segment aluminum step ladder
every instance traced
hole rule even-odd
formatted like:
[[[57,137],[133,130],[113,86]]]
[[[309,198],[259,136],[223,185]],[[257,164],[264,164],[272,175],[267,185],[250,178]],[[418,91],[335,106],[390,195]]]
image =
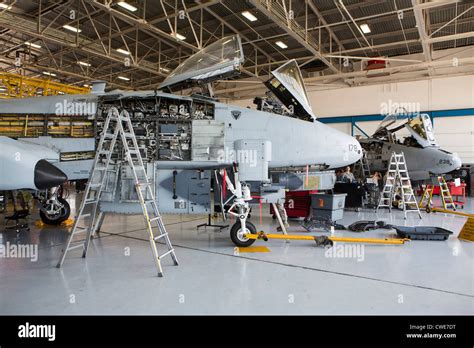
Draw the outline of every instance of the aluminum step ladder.
[[[365,150],[361,150],[363,151],[363,155],[358,162],[355,163],[354,167],[354,172],[359,174],[360,173],[362,179],[364,180],[371,177],[370,168],[370,166],[367,157],[367,153]]]
[[[115,194],[117,188],[119,173],[122,164],[128,165],[131,169],[137,195],[144,217],[155,264],[160,278],[164,275],[160,260],[164,257],[170,255],[175,265],[178,265],[178,260],[159,212],[152,186],[148,178],[129,115],[125,109],[120,112],[114,106],[108,112],[103,131],[99,142],[91,172],[80,207],[65,248],[62,252],[57,267],[61,267],[68,252],[78,248],[82,248],[82,258],[86,257],[92,235],[99,231],[105,214],[100,212],[99,203],[104,193]],[[167,249],[163,254],[159,254],[157,244],[162,238]],[[113,190],[108,190],[109,182],[112,175],[113,179]],[[77,236],[85,233],[86,237],[82,240],[74,240]],[[118,159],[121,150],[124,156],[122,163]],[[154,228],[159,232],[155,237]],[[121,143],[121,148],[118,147],[117,142]],[[86,227],[78,227],[81,223]],[[149,214],[149,204],[152,208]]]
[[[456,206],[453,199],[448,186],[443,175],[439,175],[441,176],[438,176],[438,180],[440,189],[440,194],[443,206],[444,209],[447,210],[452,207],[452,210],[456,210]]]
[[[392,152],[388,168],[387,176],[385,184],[380,197],[376,212],[378,212],[379,208],[388,208],[391,213],[392,204],[398,194],[400,197],[400,203],[404,213],[404,217],[406,220],[408,211],[418,213],[421,220],[423,218],[418,207],[418,203],[414,194],[414,193],[409,176],[405,158],[403,152],[400,153]]]

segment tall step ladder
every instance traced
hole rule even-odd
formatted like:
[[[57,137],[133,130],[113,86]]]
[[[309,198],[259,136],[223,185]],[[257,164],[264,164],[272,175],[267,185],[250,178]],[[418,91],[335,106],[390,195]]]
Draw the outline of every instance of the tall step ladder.
[[[178,260],[159,212],[152,186],[148,178],[129,115],[125,109],[120,112],[114,106],[108,112],[104,127],[98,146],[90,176],[70,235],[57,265],[59,269],[62,265],[68,252],[78,248],[82,248],[82,258],[86,257],[91,238],[100,229],[105,213],[100,212],[99,203],[103,194],[108,193],[114,195],[117,189],[119,173],[122,165],[128,165],[132,170],[138,200],[141,206],[157,271],[159,277],[164,276],[160,260],[166,256],[171,255],[175,265],[178,265]],[[160,239],[164,240],[167,251],[160,255],[156,244]],[[85,239],[76,240],[76,237],[85,233]],[[112,190],[108,190],[110,178],[112,177]],[[121,150],[123,153],[123,161],[119,162]],[[151,205],[151,211],[149,214],[149,205]],[[85,227],[78,227],[81,223]],[[154,230],[158,232],[156,236]]]
[[[399,204],[401,204],[404,213],[404,217],[406,220],[408,212],[417,212],[421,220],[422,216],[418,207],[418,203],[415,197],[409,176],[405,158],[403,152],[400,153],[392,152],[391,158],[389,163],[386,181],[380,197],[376,212],[378,212],[379,208],[389,208],[390,213],[391,211],[393,202],[398,194],[401,198]]]
[[[371,176],[369,163],[367,157],[367,153],[365,150],[361,150],[363,151],[363,155],[358,162],[356,162],[354,170],[355,173],[360,173],[362,179],[365,181],[365,179],[372,177]]]
[[[447,210],[452,207],[452,210],[456,210],[456,206],[453,199],[448,186],[443,175],[439,175],[441,176],[438,176],[438,180],[440,188],[440,193],[441,199],[443,206],[444,209]]]

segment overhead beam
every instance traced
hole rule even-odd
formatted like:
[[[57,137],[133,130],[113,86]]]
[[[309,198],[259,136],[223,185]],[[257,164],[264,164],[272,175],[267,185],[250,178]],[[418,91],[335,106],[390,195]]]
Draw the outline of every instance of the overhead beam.
[[[85,0],[90,4],[110,14],[115,17],[135,26],[146,32],[151,33],[158,35],[163,38],[194,51],[198,51],[200,49],[198,47],[188,43],[183,40],[178,40],[172,33],[168,33],[158,28],[147,21],[146,20],[130,16],[129,15],[119,11],[112,8],[108,5],[102,3],[97,0]]]
[[[428,36],[427,31],[423,10],[419,5],[421,4],[420,0],[412,0],[413,9],[419,35],[423,50],[424,58],[425,56],[425,61],[430,62],[432,59],[432,49],[430,43],[426,40],[428,40]]]
[[[72,35],[62,31],[51,28],[42,33],[38,32],[36,29],[36,22],[18,14],[14,14],[9,12],[0,16],[0,26],[40,39],[54,43],[61,46],[68,47],[87,55],[96,56],[114,62],[124,63],[124,56],[114,55],[100,52],[102,47],[98,44],[92,45],[89,40],[82,37],[76,43],[76,35]],[[166,77],[167,75],[160,72],[153,63],[146,61],[142,61],[140,65],[134,64],[129,65],[139,70],[148,72],[156,75],[160,75]]]
[[[304,47],[306,48],[320,60],[324,62],[332,72],[339,73],[339,69],[323,56],[324,52],[320,52],[320,47],[312,39],[311,35],[303,33],[302,31],[294,27],[298,25],[294,19],[287,22],[281,17],[281,12],[285,12],[282,8],[276,9],[277,2],[267,2],[263,0],[250,0],[251,3],[261,12],[269,18],[277,25]],[[291,22],[292,27],[288,26]],[[280,12],[280,16],[276,14]]]

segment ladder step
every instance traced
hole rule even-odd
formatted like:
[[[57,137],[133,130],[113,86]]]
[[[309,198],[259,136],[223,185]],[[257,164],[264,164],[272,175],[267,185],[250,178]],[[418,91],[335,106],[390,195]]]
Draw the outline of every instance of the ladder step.
[[[157,241],[162,238],[168,236],[168,233],[163,233],[165,234],[162,234],[154,238],[155,241]]]
[[[161,216],[157,216],[157,217],[152,218],[148,221],[153,222],[157,220],[161,219]]]
[[[82,215],[78,216],[78,220],[80,218],[83,218],[91,216],[91,213],[87,213],[85,214],[80,214]],[[78,228],[80,228],[79,226]]]
[[[160,258],[163,258],[168,255],[174,252],[174,248],[171,249],[160,256]]]
[[[74,229],[74,234],[87,232],[90,229],[88,228],[80,227],[76,227],[75,231]]]
[[[80,242],[82,243],[77,245],[71,246],[66,250],[69,251],[76,249],[80,247],[81,247],[85,246],[83,244],[83,242]]]
[[[85,200],[84,203],[87,204],[96,203],[99,201],[96,199],[92,199],[90,200]]]

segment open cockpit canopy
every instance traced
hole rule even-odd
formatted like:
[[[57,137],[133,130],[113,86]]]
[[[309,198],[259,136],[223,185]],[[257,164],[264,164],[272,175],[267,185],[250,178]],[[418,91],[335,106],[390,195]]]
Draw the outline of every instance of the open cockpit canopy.
[[[434,135],[433,128],[430,116],[427,114],[417,114],[415,115],[411,115],[407,117],[403,115],[388,115],[380,124],[373,136],[373,137],[388,141],[395,142],[396,140],[395,133],[403,129],[407,129],[409,136],[405,138],[404,144],[409,145],[416,145],[420,147],[434,146],[438,146]]]
[[[177,87],[189,87],[193,85],[202,85],[220,79],[229,77],[240,73],[240,66],[244,61],[244,56],[241,41],[239,35],[231,35],[218,40],[191,56],[177,67],[160,85],[158,89]]]
[[[295,59],[293,59],[283,65],[272,72],[273,77],[265,83],[267,87],[286,107],[292,116],[303,120],[314,121],[316,118],[312,110],[306,90],[300,69]]]

